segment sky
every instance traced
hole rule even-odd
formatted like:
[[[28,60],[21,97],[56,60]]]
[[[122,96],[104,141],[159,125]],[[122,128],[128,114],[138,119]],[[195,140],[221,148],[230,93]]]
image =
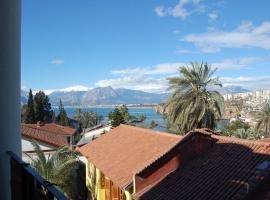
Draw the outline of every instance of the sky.
[[[74,90],[86,90],[90,88],[111,86],[115,88],[126,88],[160,93],[166,91],[168,85],[166,77],[179,76],[178,67],[194,62],[208,62],[213,68],[217,68],[216,76],[219,76],[224,86],[235,85],[253,90],[264,89],[270,89],[270,0],[251,1],[241,0],[145,0],[117,0],[113,1],[97,0],[24,0],[22,7],[22,32],[21,85],[22,89],[44,90],[48,93],[55,90],[69,91]]]

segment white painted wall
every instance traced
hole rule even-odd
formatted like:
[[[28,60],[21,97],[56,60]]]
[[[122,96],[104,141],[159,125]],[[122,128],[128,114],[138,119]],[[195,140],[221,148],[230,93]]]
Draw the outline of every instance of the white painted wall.
[[[111,130],[111,127],[110,126],[106,126],[106,127],[101,128],[85,133],[84,134],[80,140],[77,144],[77,145],[81,145],[86,144],[93,140],[93,137],[97,138],[98,137],[102,134],[105,132],[103,131],[107,132]]]

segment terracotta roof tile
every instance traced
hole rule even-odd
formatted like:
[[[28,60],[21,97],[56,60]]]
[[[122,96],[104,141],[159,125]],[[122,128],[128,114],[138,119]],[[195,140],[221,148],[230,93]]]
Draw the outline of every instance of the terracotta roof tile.
[[[70,128],[72,127],[63,126],[53,123],[45,123],[47,124],[42,124],[39,126],[36,124],[22,124],[25,126],[30,127],[36,129],[42,130],[48,132],[57,134],[62,135],[74,135],[76,133],[76,129]]]
[[[39,127],[31,125],[26,124],[22,124],[21,127],[21,132],[22,136],[35,140],[52,145],[58,147],[68,145],[66,138],[65,139],[64,135],[57,133],[57,130],[52,130],[52,127],[56,127],[54,125],[50,126],[52,125],[45,124],[44,126]],[[51,127],[49,128],[42,128],[44,127]]]
[[[261,181],[266,180],[270,173],[266,172],[258,173],[256,166],[264,161],[270,161],[270,150],[269,143],[258,141],[253,141],[220,136],[210,134],[210,136],[214,142],[206,152],[175,170],[163,179],[156,182],[134,195],[135,198],[142,200],[178,200],[183,199],[188,200],[199,199],[203,200],[214,199],[242,199],[247,198],[251,191],[250,187],[255,188],[259,186]],[[189,143],[192,144],[192,138]]]
[[[146,129],[125,125],[121,125],[98,138],[92,142],[78,149],[84,156],[98,168],[117,185],[121,188],[123,188],[132,182],[133,176],[136,172],[141,170],[156,160],[181,140],[181,137],[172,134],[164,133]]]

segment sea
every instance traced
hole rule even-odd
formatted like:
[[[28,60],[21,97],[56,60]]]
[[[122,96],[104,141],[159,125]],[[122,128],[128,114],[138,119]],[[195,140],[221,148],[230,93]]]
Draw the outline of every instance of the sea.
[[[146,127],[150,125],[151,121],[155,121],[158,125],[154,128],[154,130],[161,131],[166,131],[166,121],[161,114],[157,113],[154,108],[150,107],[130,107],[128,108],[130,115],[137,117],[141,115],[145,115],[146,116],[146,120],[144,122],[144,126]],[[96,112],[101,116],[102,116],[104,122],[108,121],[108,116],[109,112],[113,111],[114,107],[105,108],[103,107],[99,107],[95,108],[81,108],[81,110],[86,111],[92,111]],[[226,126],[229,124],[229,120],[218,120],[216,123],[216,130],[220,131],[221,130]],[[65,109],[67,113],[70,118],[74,118],[74,115],[77,108],[68,108],[70,107],[66,108]],[[53,108],[53,109],[57,115],[58,112],[58,108]]]
[[[154,108],[150,107],[129,107],[128,110],[129,110],[129,114],[133,116],[138,117],[141,115],[145,115],[146,116],[146,120],[144,121],[144,125],[147,126],[152,122],[150,121],[154,121],[159,125],[154,129],[160,131],[165,131],[166,127],[166,122],[162,115],[156,112]],[[106,108],[100,107],[96,107],[98,108],[81,108],[81,110],[86,111],[93,111],[98,113],[102,117],[104,121],[108,120],[108,114],[115,109],[112,107]],[[70,118],[74,118],[74,115],[77,108],[65,108],[65,109],[67,113]],[[53,108],[57,115],[58,112],[58,108]]]

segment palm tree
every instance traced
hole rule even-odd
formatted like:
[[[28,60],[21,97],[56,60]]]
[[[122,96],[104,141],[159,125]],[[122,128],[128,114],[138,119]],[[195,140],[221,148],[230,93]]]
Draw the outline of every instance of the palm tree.
[[[218,78],[213,76],[216,70],[217,69],[212,70],[211,66],[206,63],[191,63],[191,66],[184,66],[180,67],[180,76],[176,77],[168,78],[170,87],[168,89],[174,91],[172,95],[168,100],[166,104],[166,109],[168,109],[168,113],[167,115],[169,122],[173,127],[177,127],[178,131],[183,132],[187,132],[196,128],[200,128],[204,127],[213,129],[215,125],[215,120],[217,117],[221,117],[221,114],[224,101],[222,96],[219,92],[215,91],[215,87],[222,87],[222,85]]]
[[[268,102],[269,103],[265,103],[262,108],[258,115],[257,129],[263,129],[265,130],[265,134],[268,135],[270,134],[270,103]]]
[[[90,190],[91,196],[92,197],[91,200],[96,200],[97,198],[97,178],[96,180],[97,174],[95,166],[91,166],[91,173],[89,173],[89,179],[88,179],[89,181],[87,185],[87,188]]]
[[[79,123],[83,130],[84,133],[86,129],[90,127],[92,127],[96,125],[101,121],[101,117],[95,112],[91,111],[82,111],[81,109],[77,109],[74,116],[75,119],[78,120]]]
[[[69,150],[68,147],[62,147],[57,149],[53,154],[49,154],[49,156],[46,156],[45,154],[37,143],[33,141],[32,144],[34,148],[36,155],[32,156],[28,154],[26,154],[29,158],[31,162],[31,166],[42,176],[47,180],[55,184],[65,193],[69,196],[71,196],[72,195],[73,187],[72,172],[78,167],[78,163],[77,154],[74,152]]]

